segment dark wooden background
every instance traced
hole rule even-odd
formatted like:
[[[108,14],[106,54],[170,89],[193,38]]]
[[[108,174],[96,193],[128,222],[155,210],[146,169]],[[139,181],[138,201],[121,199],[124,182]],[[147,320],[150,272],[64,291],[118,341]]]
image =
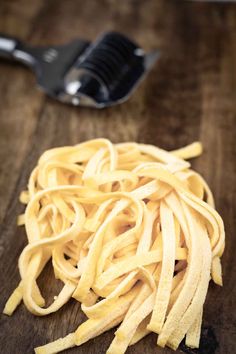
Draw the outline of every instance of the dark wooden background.
[[[35,86],[35,79],[30,71],[20,66],[0,61],[0,214],[1,227],[0,248],[1,269],[0,276],[0,310],[19,280],[17,260],[26,242],[24,228],[16,228],[16,215],[23,210],[18,201],[19,193],[26,185],[29,174],[41,153],[51,147],[77,143],[84,140],[97,137],[108,137],[114,142],[135,140],[139,142],[155,144],[166,149],[175,149],[196,140],[202,141],[205,150],[203,156],[193,161],[193,165],[208,181],[215,195],[217,208],[224,219],[227,235],[227,244],[223,259],[224,289],[211,284],[204,312],[204,325],[211,327],[219,344],[216,354],[236,354],[236,272],[235,268],[236,220],[236,13],[236,5],[184,2],[180,1],[134,0],[92,0],[88,1],[58,0],[0,0],[0,31],[20,38],[34,45],[60,44],[77,37],[93,39],[102,31],[113,29],[126,33],[146,49],[160,48],[163,54],[154,69],[128,102],[116,107],[100,111],[66,106],[45,97]],[[41,345],[73,331],[84,319],[77,302],[72,301],[57,313],[43,318],[37,318],[27,312],[22,304],[12,318],[1,315],[0,339],[0,352],[8,354],[31,354],[35,346]],[[82,346],[68,351],[72,353],[103,354],[114,336],[111,331]],[[155,348],[155,335],[151,335],[128,350],[128,354],[138,353],[142,354],[171,353],[169,349]],[[44,274],[39,282],[53,294],[50,275]],[[201,350],[201,354],[213,353],[210,348]]]

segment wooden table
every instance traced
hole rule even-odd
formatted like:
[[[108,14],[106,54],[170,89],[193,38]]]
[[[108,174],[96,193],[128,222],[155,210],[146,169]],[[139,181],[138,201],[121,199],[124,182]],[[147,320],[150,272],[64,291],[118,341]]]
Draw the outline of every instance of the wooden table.
[[[64,43],[78,36],[93,39],[102,31],[114,29],[126,33],[146,49],[160,48],[162,52],[161,58],[153,70],[128,102],[116,107],[99,111],[63,105],[48,98],[35,87],[35,79],[27,69],[7,62],[0,61],[0,211],[1,229],[0,247],[1,261],[1,292],[0,301],[2,309],[6,300],[19,281],[17,260],[26,242],[24,228],[16,228],[16,217],[23,209],[18,200],[19,193],[25,187],[31,170],[44,150],[52,147],[74,144],[94,137],[106,137],[115,142],[134,140],[140,142],[155,144],[166,149],[174,149],[197,140],[203,141],[204,155],[193,161],[193,167],[203,175],[209,183],[215,195],[217,208],[224,220],[227,234],[227,244],[223,259],[224,283],[223,289],[211,283],[204,312],[204,326],[210,326],[219,345],[215,353],[232,354],[236,352],[236,281],[235,260],[236,198],[236,9],[234,5],[151,0],[141,1],[123,1],[105,0],[101,1],[45,0],[2,0],[0,4],[0,31],[18,37],[36,45]],[[78,303],[71,301],[58,312],[43,318],[35,318],[21,305],[12,318],[1,315],[0,352],[8,354],[25,354],[33,352],[33,348],[65,335],[76,328],[84,319]],[[113,330],[80,347],[67,351],[71,353],[103,354],[113,338]],[[127,353],[153,354],[158,353],[172,353],[169,349],[156,348],[154,333],[129,349]],[[44,274],[39,281],[53,293],[49,276]],[[197,353],[214,353],[210,347]]]

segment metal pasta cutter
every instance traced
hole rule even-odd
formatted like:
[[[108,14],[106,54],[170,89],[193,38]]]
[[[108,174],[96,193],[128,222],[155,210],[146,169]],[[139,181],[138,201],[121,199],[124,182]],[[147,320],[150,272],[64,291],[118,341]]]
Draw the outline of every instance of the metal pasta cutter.
[[[31,47],[13,38],[4,36],[0,36],[0,57],[15,60],[23,63],[31,68],[36,75],[39,87],[50,96],[60,101],[77,105],[101,108],[123,102],[127,99],[143,77],[151,68],[159,56],[159,51],[155,51],[147,54],[136,44],[125,36],[119,33],[113,32],[108,32],[99,37],[94,43],[79,39],[65,45],[44,47]]]

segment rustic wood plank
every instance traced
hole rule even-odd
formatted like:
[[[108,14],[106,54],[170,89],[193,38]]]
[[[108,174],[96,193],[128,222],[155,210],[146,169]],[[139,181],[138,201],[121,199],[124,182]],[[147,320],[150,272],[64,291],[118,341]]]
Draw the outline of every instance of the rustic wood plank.
[[[236,110],[235,106],[236,92],[236,9],[231,5],[193,3],[159,0],[117,2],[112,0],[90,1],[17,1],[2,0],[0,4],[0,31],[13,35],[17,35],[33,44],[63,43],[78,36],[94,39],[99,32],[112,29],[127,33],[147,49],[159,47],[162,51],[162,57],[152,72],[128,102],[123,105],[100,111],[66,106],[46,98],[34,86],[34,79],[31,73],[19,66],[0,61],[0,186],[1,204],[0,208],[1,232],[0,244],[1,266],[1,281],[0,309],[19,280],[17,260],[26,242],[24,230],[15,226],[16,215],[23,209],[17,201],[20,190],[26,185],[29,174],[41,153],[47,148],[77,143],[95,137],[107,137],[115,142],[131,140],[155,144],[167,149],[177,148],[194,140],[202,140],[206,154],[192,162],[194,167],[207,179],[215,194],[217,207],[224,219],[227,233],[227,245],[223,260],[225,285],[222,289],[211,284],[204,313],[204,324],[212,327],[219,345],[216,354],[231,353],[235,352],[236,334],[235,288],[236,274],[234,267],[234,231],[236,227],[236,167],[235,163],[236,149]],[[30,314],[21,305],[12,318],[1,315],[1,352],[6,353],[32,353],[34,347],[65,335],[76,328],[85,318],[79,308],[79,304],[72,300],[57,313],[44,318],[37,318]],[[104,353],[113,337],[113,330],[73,350],[67,353]],[[155,335],[151,335],[128,350],[128,354],[137,353],[171,353],[170,349],[155,348]],[[45,273],[41,276],[40,283],[45,289],[53,276]],[[59,287],[59,283],[49,290],[51,296]]]

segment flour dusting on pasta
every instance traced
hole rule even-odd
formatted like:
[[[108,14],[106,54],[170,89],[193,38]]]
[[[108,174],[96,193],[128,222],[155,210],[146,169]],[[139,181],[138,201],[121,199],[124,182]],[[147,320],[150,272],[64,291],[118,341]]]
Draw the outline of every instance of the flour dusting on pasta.
[[[73,146],[55,148],[45,152],[40,158],[30,177],[27,190],[21,193],[20,200],[27,205],[25,213],[18,218],[18,225],[25,225],[28,242],[19,259],[21,281],[8,300],[4,309],[5,314],[11,315],[22,300],[29,311],[38,316],[47,315],[58,310],[73,297],[81,303],[81,308],[88,319],[66,337],[34,349],[37,354],[53,354],[83,343],[118,325],[114,338],[106,354],[120,354],[151,332],[157,333],[157,345],[177,349],[184,336],[187,347],[199,347],[203,308],[210,279],[222,286],[221,265],[220,261],[224,248],[224,226],[221,218],[214,208],[213,196],[204,179],[190,168],[190,163],[184,160],[200,155],[202,151],[201,144],[197,142],[178,150],[168,152],[154,146],[130,142],[113,145],[108,139],[95,139]],[[52,262],[55,278],[61,280],[65,285],[49,307],[45,307],[45,301],[37,284],[37,279],[48,261]]]

